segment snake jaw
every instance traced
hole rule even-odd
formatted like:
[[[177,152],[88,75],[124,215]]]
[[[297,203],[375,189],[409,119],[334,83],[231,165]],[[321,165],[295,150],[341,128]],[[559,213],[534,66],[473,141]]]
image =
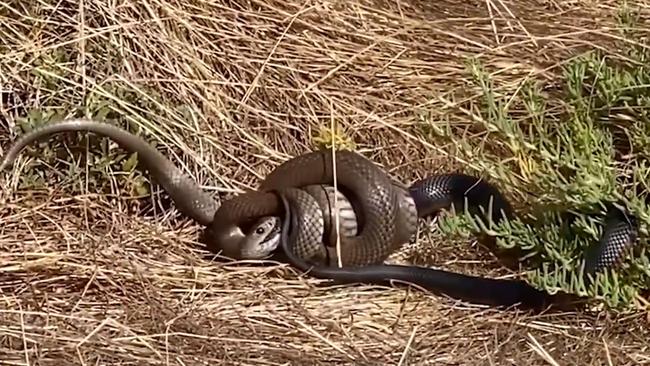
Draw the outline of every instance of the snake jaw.
[[[251,230],[247,233],[241,245],[241,257],[247,259],[264,259],[269,257],[277,248],[280,242],[281,229],[280,224],[280,218],[276,216],[270,216],[268,217],[264,217],[259,220],[253,225]]]
[[[221,252],[222,255],[235,260],[258,260],[268,258],[278,246],[280,242],[280,231],[279,227],[280,223],[278,217],[264,217],[259,220],[252,228],[249,232],[245,232],[240,226],[232,225],[216,230],[210,230],[206,231],[208,249],[212,252],[216,253]]]

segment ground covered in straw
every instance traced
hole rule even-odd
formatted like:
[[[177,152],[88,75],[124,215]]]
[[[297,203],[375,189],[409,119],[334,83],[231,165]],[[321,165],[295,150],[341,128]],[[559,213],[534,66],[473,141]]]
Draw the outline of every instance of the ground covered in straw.
[[[221,199],[254,186],[264,174],[288,157],[312,149],[315,138],[334,120],[361,151],[406,183],[431,172],[462,170],[465,165],[446,154],[448,147],[431,144],[416,125],[424,109],[435,119],[465,124],[470,118],[458,103],[478,96],[467,87],[466,56],[480,57],[502,90],[513,90],[528,76],[554,82],[564,61],[581,50],[602,48],[617,58],[615,20],[618,9],[614,2],[490,1],[240,1],[152,0],[128,2],[62,0],[57,2],[5,2],[0,7],[2,102],[0,144],[4,150],[25,126],[74,115],[109,119],[136,130]],[[150,186],[119,148],[95,137],[65,136],[27,151],[14,170],[3,175],[0,203],[0,365],[150,365],[239,364],[243,365],[380,364],[617,365],[650,363],[646,315],[562,313],[536,315],[480,309],[407,289],[360,286],[326,287],[280,263],[238,263],[207,257],[198,242],[201,227],[177,214],[157,185]],[[511,275],[479,247],[450,242],[425,230],[418,236],[417,260],[448,269],[484,275]],[[647,17],[648,5],[636,4]]]

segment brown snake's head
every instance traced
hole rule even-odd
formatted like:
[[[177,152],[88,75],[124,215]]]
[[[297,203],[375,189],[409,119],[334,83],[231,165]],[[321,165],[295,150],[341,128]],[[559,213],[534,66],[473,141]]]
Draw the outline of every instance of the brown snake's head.
[[[206,243],[211,251],[215,253],[221,252],[222,255],[237,260],[249,260],[264,259],[270,256],[279,246],[281,235],[281,225],[279,216],[263,216],[252,223],[243,227],[236,225],[229,225],[226,230],[222,227],[216,230],[209,227],[206,233],[208,239]]]
[[[279,246],[281,235],[281,231],[280,218],[276,216],[268,216],[262,218],[255,223],[247,234],[243,238],[241,242],[240,251],[241,258],[246,259],[263,259],[270,256],[273,251]]]
[[[283,211],[278,198],[274,193],[257,191],[249,191],[229,200],[223,202],[215,214],[213,219],[204,232],[204,240],[208,250],[214,253],[220,253],[225,256],[234,259],[259,259],[268,256],[278,247],[280,240],[280,216]]]

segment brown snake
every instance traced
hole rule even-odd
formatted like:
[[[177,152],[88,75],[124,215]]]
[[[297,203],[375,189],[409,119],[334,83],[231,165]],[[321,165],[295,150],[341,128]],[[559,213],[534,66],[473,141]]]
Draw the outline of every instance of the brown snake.
[[[206,226],[206,243],[211,251],[216,252],[220,250],[227,256],[237,259],[247,259],[242,251],[252,232],[245,227],[255,228],[261,217],[277,217],[283,214],[284,207],[276,194],[272,190],[289,187],[301,187],[312,194],[322,210],[329,210],[331,203],[321,185],[334,183],[334,171],[331,151],[315,151],[286,161],[267,176],[257,191],[249,191],[225,202],[218,208],[216,202],[203,191],[193,179],[185,174],[168,159],[145,141],[123,129],[106,123],[81,118],[64,120],[39,127],[20,137],[9,149],[0,163],[0,171],[11,166],[23,148],[35,141],[56,133],[86,131],[109,137],[129,152],[136,152],[145,167],[170,196],[181,213]],[[357,219],[363,224],[357,235],[348,235],[350,231],[340,234],[340,257],[343,265],[360,265],[380,263],[402,244],[407,242],[416,229],[417,215],[415,205],[406,188],[388,177],[378,166],[360,155],[347,151],[340,151],[335,153],[338,188],[353,205],[356,212],[362,214]],[[331,230],[332,224],[328,219],[328,237],[319,242],[296,242],[295,249],[300,256],[313,262],[330,265],[338,262],[337,249],[330,244],[336,242],[336,230]]]

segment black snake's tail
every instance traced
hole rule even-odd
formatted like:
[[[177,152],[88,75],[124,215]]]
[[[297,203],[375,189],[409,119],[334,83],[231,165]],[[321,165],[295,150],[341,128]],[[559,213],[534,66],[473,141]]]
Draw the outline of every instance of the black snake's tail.
[[[587,249],[585,256],[585,280],[589,281],[586,275],[592,275],[602,271],[607,268],[614,267],[620,265],[626,252],[633,247],[637,241],[638,229],[637,219],[626,210],[618,208],[613,204],[608,204],[607,209],[603,233],[599,241]]]

